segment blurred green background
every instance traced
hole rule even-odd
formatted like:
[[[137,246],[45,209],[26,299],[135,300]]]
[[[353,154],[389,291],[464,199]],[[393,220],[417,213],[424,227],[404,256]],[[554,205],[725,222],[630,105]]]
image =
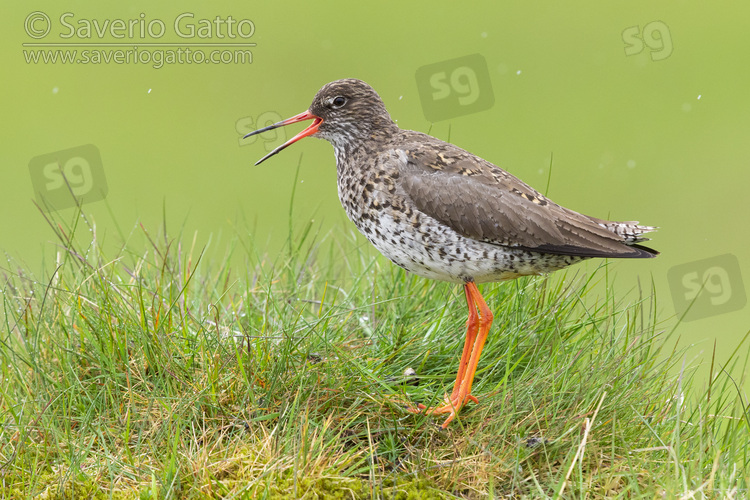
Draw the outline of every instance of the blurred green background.
[[[457,7],[454,2],[368,3],[174,2],[170,5],[141,2],[108,5],[91,1],[61,7],[59,2],[39,1],[31,8],[6,4],[2,18],[2,181],[0,185],[0,249],[35,273],[40,269],[43,253],[54,251],[52,232],[34,204],[35,190],[29,166],[37,157],[90,144],[98,149],[107,186],[106,199],[84,205],[100,232],[117,241],[112,214],[126,235],[139,223],[157,231],[166,208],[167,223],[212,244],[217,253],[241,220],[248,220],[258,245],[272,254],[282,246],[288,233],[288,209],[297,165],[302,155],[295,201],[295,224],[314,218],[322,233],[345,234],[353,230],[337,200],[333,148],[323,141],[307,139],[257,168],[251,164],[303,126],[292,126],[243,143],[241,133],[306,110],[316,91],[330,80],[357,76],[374,86],[401,127],[428,132],[478,154],[544,191],[554,155],[549,196],[557,202],[590,215],[617,220],[636,220],[661,227],[652,243],[663,255],[650,261],[612,263],[620,297],[639,281],[647,287],[654,281],[665,330],[677,324],[673,295],[684,297],[697,280],[707,279],[707,290],[721,303],[715,307],[702,295],[697,319],[678,325],[682,344],[697,343],[694,354],[710,353],[715,339],[720,362],[736,347],[750,325],[743,278],[750,279],[750,234],[747,229],[750,147],[749,5],[736,2],[723,8],[699,2],[513,2]],[[431,123],[425,117],[415,76],[419,68],[478,53],[485,59],[495,101],[488,109]],[[95,44],[62,50],[177,50],[181,44],[252,43],[252,62],[219,64],[178,62],[155,68],[153,63],[64,64],[30,60],[58,47],[23,46],[32,43]],[[134,37],[114,38],[109,30],[115,20],[136,21]],[[185,13],[182,31],[203,26],[203,38],[178,36],[172,24]],[[162,37],[140,37],[139,28],[160,21],[167,29]],[[226,20],[231,16],[251,36],[229,38]],[[90,37],[80,31],[70,37],[60,18],[67,12],[66,22],[78,29],[91,24]],[[100,39],[93,21],[107,32]],[[75,212],[69,207],[59,213],[68,218]],[[212,33],[200,23],[210,19]],[[177,45],[149,47],[149,43]]]

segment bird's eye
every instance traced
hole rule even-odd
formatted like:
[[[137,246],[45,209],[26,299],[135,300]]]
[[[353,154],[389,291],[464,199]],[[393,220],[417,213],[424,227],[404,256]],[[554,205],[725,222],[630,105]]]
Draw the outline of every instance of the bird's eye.
[[[345,97],[341,96],[337,96],[331,101],[333,109],[334,108],[340,108],[346,104],[347,100]]]

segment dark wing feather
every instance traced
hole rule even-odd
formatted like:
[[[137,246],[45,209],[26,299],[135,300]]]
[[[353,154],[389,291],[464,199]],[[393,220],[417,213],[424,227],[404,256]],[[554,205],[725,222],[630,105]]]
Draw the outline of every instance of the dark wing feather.
[[[399,184],[402,191],[420,211],[441,222],[466,237],[494,244],[548,253],[589,257],[615,257],[626,258],[653,257],[657,252],[645,247],[629,244],[624,237],[603,226],[617,224],[586,216],[560,206],[503,170],[453,145],[417,132],[407,132],[406,161],[399,164]],[[651,228],[634,226],[644,232]]]

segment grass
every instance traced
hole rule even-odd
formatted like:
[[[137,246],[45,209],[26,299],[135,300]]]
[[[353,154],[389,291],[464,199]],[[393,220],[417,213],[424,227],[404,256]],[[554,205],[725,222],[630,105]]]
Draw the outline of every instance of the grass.
[[[36,277],[11,262],[2,271],[3,324],[0,339],[0,498],[570,498],[744,498],[749,484],[748,417],[744,387],[727,373],[745,373],[745,359],[736,357],[726,370],[714,365],[709,387],[699,388],[669,332],[657,317],[653,290],[632,292],[630,300],[617,300],[606,265],[590,276],[570,272],[480,287],[496,319],[482,357],[473,391],[481,403],[469,404],[445,432],[437,427],[441,420],[405,412],[400,401],[435,403],[451,388],[463,339],[465,305],[461,288],[414,277],[377,258],[350,238],[315,240],[308,226],[288,240],[288,248],[274,258],[262,254],[248,237],[236,237],[219,257],[208,257],[189,236],[137,228],[120,248],[102,241],[93,222],[82,212],[66,223],[58,216],[49,222],[60,243],[46,275]],[[606,296],[595,296],[593,284],[604,280]],[[402,375],[408,367],[416,371],[417,377]]]

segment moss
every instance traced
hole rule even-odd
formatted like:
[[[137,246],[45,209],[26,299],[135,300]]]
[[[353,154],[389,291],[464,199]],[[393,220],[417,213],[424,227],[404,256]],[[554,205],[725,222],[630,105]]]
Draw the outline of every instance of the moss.
[[[451,498],[447,494],[436,489],[426,479],[408,479],[386,480],[372,484],[361,479],[347,478],[329,478],[298,478],[295,491],[295,486],[293,478],[285,478],[273,483],[270,487],[255,492],[258,498],[265,498],[269,500],[306,499],[339,500],[379,498],[391,500],[439,500]]]
[[[115,491],[111,492],[103,489],[98,485],[90,481],[82,482],[68,482],[63,485],[53,485],[48,487],[42,494],[35,498],[42,500],[60,500],[77,499],[106,500],[110,499],[117,500],[128,500],[137,498],[137,493],[134,491]]]

